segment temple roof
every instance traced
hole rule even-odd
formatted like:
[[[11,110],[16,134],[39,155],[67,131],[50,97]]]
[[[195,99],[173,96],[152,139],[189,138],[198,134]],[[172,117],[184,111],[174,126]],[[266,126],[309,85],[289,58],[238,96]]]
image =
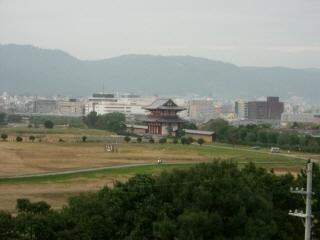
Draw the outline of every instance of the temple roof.
[[[149,117],[143,121],[147,123],[150,122],[168,123],[181,123],[185,122],[185,120],[178,118],[169,118],[153,117]]]
[[[158,110],[156,109],[163,110],[172,110],[181,111],[186,110],[186,108],[178,106],[178,105],[174,103],[171,99],[165,98],[160,98],[156,100],[151,104],[143,109],[150,110]]]

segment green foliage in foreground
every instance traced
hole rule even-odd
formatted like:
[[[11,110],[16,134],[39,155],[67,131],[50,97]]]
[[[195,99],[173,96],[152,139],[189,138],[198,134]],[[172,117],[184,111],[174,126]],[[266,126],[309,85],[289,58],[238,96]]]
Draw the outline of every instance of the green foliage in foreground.
[[[302,198],[289,193],[289,187],[294,186],[300,186],[306,182],[304,172],[297,179],[291,175],[277,176],[251,164],[247,165],[241,170],[233,163],[220,162],[222,163],[201,164],[186,170],[176,170],[172,172],[164,172],[158,176],[142,175],[137,175],[125,183],[117,182],[113,188],[106,187],[97,193],[88,194],[77,197],[71,198],[68,205],[61,211],[52,210],[45,202],[33,203],[25,199],[19,200],[17,206],[18,214],[14,217],[6,213],[0,213],[0,239],[136,239],[217,239],[221,240],[234,239],[279,239],[297,240],[303,238],[303,227],[300,220],[287,215],[289,210],[304,206]],[[315,226],[314,224],[315,235],[319,234],[319,202],[314,200]],[[315,199],[319,199],[319,172],[317,166],[314,178]]]

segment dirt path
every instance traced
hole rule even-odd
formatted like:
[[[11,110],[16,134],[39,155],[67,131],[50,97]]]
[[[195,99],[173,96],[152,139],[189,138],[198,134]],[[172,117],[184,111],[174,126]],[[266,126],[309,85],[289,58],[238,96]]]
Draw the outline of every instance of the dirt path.
[[[153,166],[157,164],[155,163],[153,164],[129,164],[113,166],[99,167],[90,168],[80,169],[71,170],[63,171],[51,172],[34,174],[20,175],[10,176],[0,177],[0,180],[5,179],[17,179],[24,178],[41,177],[50,176],[65,175],[79,173],[85,173],[99,171],[99,170],[118,169],[125,168],[143,166]],[[163,165],[170,165],[175,164],[177,163],[166,163]]]

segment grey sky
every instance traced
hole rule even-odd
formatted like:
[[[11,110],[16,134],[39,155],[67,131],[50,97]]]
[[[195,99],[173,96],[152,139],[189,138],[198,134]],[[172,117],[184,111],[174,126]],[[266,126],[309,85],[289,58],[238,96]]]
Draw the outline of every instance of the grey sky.
[[[0,0],[0,43],[30,44],[44,48],[55,48],[64,50],[81,59],[101,59],[130,53],[170,55],[192,55],[230,62],[241,65],[273,66],[278,65],[294,67],[320,67],[320,0],[147,0]]]

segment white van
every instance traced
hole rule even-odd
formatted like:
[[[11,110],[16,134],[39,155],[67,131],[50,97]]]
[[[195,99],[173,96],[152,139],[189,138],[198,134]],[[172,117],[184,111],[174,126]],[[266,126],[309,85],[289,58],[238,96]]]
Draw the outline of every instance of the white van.
[[[271,147],[270,152],[273,153],[280,153],[280,148],[278,147]]]

